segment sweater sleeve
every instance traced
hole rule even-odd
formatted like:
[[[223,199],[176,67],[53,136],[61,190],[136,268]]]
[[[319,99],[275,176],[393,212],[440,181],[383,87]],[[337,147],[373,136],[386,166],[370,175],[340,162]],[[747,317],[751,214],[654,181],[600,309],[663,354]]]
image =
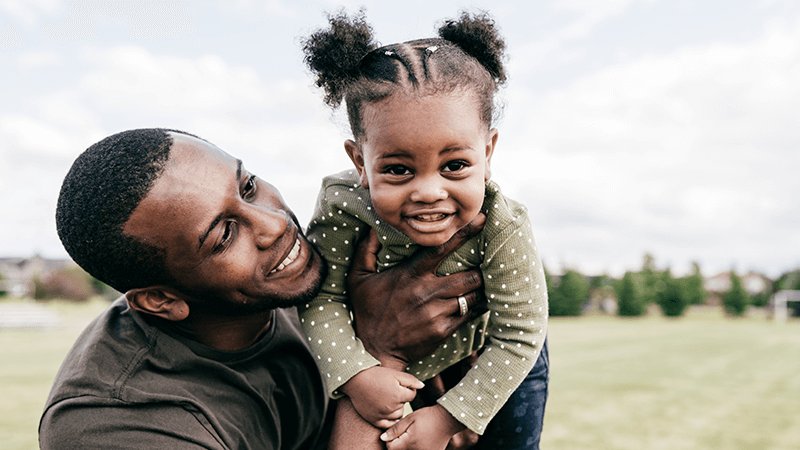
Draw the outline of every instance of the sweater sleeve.
[[[42,450],[70,448],[97,449],[105,448],[126,449],[159,448],[178,449],[223,449],[228,448],[221,440],[212,427],[199,413],[193,413],[179,406],[166,403],[142,404],[129,403],[117,400],[99,399],[87,396],[64,400],[49,407],[42,417],[39,428],[39,445]],[[274,440],[261,443],[266,450],[274,448],[280,437],[276,436]]]
[[[325,382],[328,395],[334,398],[342,397],[337,390],[359,372],[380,363],[365,350],[362,343],[355,335],[350,308],[347,300],[345,286],[346,277],[360,232],[365,225],[357,218],[338,207],[337,203],[346,207],[348,201],[359,201],[348,197],[354,194],[347,187],[339,184],[324,183],[318,198],[316,209],[307,233],[309,238],[318,248],[328,265],[328,273],[318,295],[311,301],[300,308],[302,325]]]
[[[484,349],[476,363],[459,384],[440,398],[438,402],[459,421],[476,433],[483,434],[488,424],[533,367],[545,339],[547,327],[547,294],[541,261],[534,243],[528,216],[523,212],[485,241],[484,261],[481,267],[490,316]],[[500,225],[500,221],[486,225],[491,228]]]

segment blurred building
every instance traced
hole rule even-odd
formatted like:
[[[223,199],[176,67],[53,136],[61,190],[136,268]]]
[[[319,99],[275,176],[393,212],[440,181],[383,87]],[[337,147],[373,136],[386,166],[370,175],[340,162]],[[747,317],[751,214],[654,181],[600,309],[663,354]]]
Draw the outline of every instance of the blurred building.
[[[6,295],[16,297],[32,297],[34,290],[34,280],[56,270],[62,269],[66,266],[74,263],[67,259],[54,259],[44,258],[39,255],[27,258],[0,258],[0,292],[6,293]]]
[[[730,290],[731,286],[731,271],[726,271],[704,279],[704,287],[708,294],[707,304],[717,305],[721,303],[721,299],[722,295]],[[750,296],[760,295],[768,292],[771,288],[772,282],[769,278],[762,274],[752,271],[740,276],[742,286]]]

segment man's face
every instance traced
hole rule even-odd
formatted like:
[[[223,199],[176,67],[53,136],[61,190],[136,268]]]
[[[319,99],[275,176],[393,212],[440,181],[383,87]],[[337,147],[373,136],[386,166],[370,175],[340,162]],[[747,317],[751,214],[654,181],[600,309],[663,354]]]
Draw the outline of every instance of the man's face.
[[[167,270],[176,281],[178,291],[186,296],[191,305],[223,313],[236,314],[294,305],[312,297],[320,286],[324,265],[321,258],[305,238],[293,214],[274,187],[248,172],[239,161],[207,142],[181,134],[172,133],[173,141],[170,156],[161,175],[125,224],[124,233],[156,247],[164,249]]]

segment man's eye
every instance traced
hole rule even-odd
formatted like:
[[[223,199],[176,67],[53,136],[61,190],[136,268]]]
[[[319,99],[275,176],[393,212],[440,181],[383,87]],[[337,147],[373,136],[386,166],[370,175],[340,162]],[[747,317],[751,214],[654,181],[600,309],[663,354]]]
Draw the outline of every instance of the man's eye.
[[[468,166],[468,164],[464,161],[459,161],[461,160],[457,161],[451,161],[445,164],[443,168],[443,171],[450,172],[456,172]]]
[[[388,173],[389,174],[399,176],[407,175],[411,173],[407,167],[400,165],[391,165],[393,166],[388,166],[384,169],[384,173]]]
[[[242,192],[242,197],[246,199],[252,198],[255,194],[257,189],[256,176],[252,174],[246,181],[243,187]]]
[[[224,222],[223,227],[223,233],[220,241],[214,248],[214,252],[220,252],[229,246],[235,236],[236,230],[236,222],[229,220]]]

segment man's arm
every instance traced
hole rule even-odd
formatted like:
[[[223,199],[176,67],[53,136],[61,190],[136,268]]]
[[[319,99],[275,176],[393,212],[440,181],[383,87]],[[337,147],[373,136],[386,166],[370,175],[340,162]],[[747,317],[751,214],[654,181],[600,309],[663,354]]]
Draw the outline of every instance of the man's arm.
[[[188,411],[175,405],[163,404],[136,405],[112,400],[104,400],[98,403],[87,397],[80,397],[60,402],[48,408],[41,420],[39,428],[39,445],[42,450],[72,448],[98,449],[103,448],[128,449],[161,448],[173,450],[202,448],[221,449],[226,448],[209,427]],[[264,443],[264,448],[272,448],[270,443]]]
[[[328,450],[381,450],[386,449],[379,437],[382,431],[374,427],[360,416],[353,406],[349,398],[345,397],[335,401],[336,409],[334,417],[334,422],[329,443]]]

